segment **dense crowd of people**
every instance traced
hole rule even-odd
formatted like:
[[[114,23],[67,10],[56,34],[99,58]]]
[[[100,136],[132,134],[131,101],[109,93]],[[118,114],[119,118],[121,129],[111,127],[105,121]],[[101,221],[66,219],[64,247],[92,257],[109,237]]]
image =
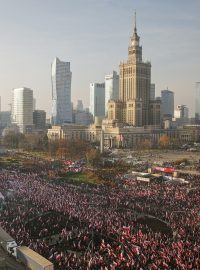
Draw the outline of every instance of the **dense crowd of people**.
[[[118,176],[119,184],[112,188],[105,186],[92,187],[85,185],[77,186],[67,183],[50,181],[46,178],[48,171],[41,167],[24,171],[16,168],[12,170],[0,169],[0,190],[5,196],[4,208],[0,211],[0,225],[14,237],[19,245],[26,245],[53,262],[56,270],[79,269],[99,269],[104,270],[125,269],[199,269],[200,259],[200,176],[187,174],[183,177],[188,180],[190,184],[180,184],[152,182],[148,184],[142,183]],[[169,231],[164,233],[158,229],[153,228],[144,222],[140,222],[140,216],[147,217],[155,217],[154,222],[158,219],[169,227]]]

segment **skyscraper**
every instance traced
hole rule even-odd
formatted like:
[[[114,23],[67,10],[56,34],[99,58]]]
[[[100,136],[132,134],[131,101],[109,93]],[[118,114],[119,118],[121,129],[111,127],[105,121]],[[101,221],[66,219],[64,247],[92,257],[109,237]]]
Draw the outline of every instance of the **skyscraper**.
[[[110,102],[108,110],[115,108],[123,107],[121,112],[122,118],[122,122],[129,125],[134,126],[142,126],[150,124],[149,113],[150,94],[151,82],[151,62],[144,62],[142,59],[142,46],[140,46],[140,38],[137,33],[136,20],[136,15],[135,13],[134,29],[133,33],[131,37],[130,45],[128,48],[128,59],[126,63],[120,63],[120,69],[119,96],[122,106],[116,106]],[[118,115],[113,112],[112,114],[108,113],[108,115]]]
[[[19,128],[21,133],[28,133],[32,132],[33,124],[33,90],[29,89],[30,88],[22,87],[24,88],[19,88],[13,89],[12,94],[12,116],[11,114],[12,123],[17,125]]]
[[[200,120],[200,82],[196,82],[195,87],[195,91],[196,89],[195,94],[195,118],[197,122]]]
[[[166,118],[172,118],[174,115],[174,92],[171,91],[167,89],[166,90],[162,90],[161,93],[161,109],[162,117],[164,118],[168,117]]]
[[[96,116],[101,117],[105,117],[105,83],[90,83],[90,111],[92,114],[94,118]]]
[[[45,129],[46,121],[46,112],[43,110],[34,110],[33,113],[33,122],[35,129],[38,129],[36,130],[40,129],[43,130],[41,129]]]
[[[108,108],[107,108],[109,99],[110,100],[114,100],[115,101],[119,99],[119,76],[116,71],[113,71],[113,73],[105,76],[105,114],[107,117],[107,112]]]
[[[9,111],[1,111],[0,114],[0,129],[3,128],[4,128],[10,125],[11,121],[11,112]]]
[[[79,111],[83,111],[83,104],[82,100],[77,100],[76,110]]]
[[[72,73],[70,70],[70,62],[65,62],[61,61],[56,57],[52,64],[51,68],[52,84],[52,124],[61,124],[69,122],[72,122],[72,115],[71,96],[71,83]]]

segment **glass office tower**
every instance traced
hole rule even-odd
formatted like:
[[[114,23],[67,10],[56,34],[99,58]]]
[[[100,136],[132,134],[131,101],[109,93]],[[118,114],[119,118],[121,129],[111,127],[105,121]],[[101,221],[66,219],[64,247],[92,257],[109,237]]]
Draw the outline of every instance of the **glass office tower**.
[[[71,83],[72,73],[70,70],[70,62],[65,62],[61,61],[56,57],[52,64],[51,70],[52,74],[51,73],[52,81],[52,124],[57,125],[55,124],[60,124],[72,122],[72,116],[71,95]]]

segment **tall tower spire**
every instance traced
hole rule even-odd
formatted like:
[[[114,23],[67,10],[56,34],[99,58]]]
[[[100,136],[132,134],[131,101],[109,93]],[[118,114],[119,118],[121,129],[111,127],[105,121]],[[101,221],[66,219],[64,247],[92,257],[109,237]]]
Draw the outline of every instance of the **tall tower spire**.
[[[142,47],[140,45],[140,38],[137,33],[136,16],[136,10],[134,13],[134,30],[132,34],[131,39],[130,45],[128,49],[128,53],[129,61],[137,61],[141,62],[142,60]]]
[[[134,33],[137,34],[137,30],[136,21],[136,10],[134,13]]]

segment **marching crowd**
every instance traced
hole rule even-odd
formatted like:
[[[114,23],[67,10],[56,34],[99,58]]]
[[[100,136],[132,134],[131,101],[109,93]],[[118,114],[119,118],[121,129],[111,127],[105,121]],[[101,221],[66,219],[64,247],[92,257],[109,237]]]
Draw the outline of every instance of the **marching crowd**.
[[[137,269],[186,269],[199,269],[200,259],[200,176],[184,175],[190,184],[167,184],[155,182],[147,185],[126,179],[126,186],[123,185],[123,177],[120,184],[112,188],[105,186],[91,187],[70,185],[66,183],[61,185],[47,180],[45,176],[45,169],[23,172],[16,170],[0,170],[0,191],[7,191],[5,205],[0,214],[0,225],[14,237],[19,245],[27,245],[54,263],[55,270],[80,269],[120,270]],[[170,228],[171,233],[165,233],[153,229],[146,224],[138,221],[139,214],[156,217]]]

